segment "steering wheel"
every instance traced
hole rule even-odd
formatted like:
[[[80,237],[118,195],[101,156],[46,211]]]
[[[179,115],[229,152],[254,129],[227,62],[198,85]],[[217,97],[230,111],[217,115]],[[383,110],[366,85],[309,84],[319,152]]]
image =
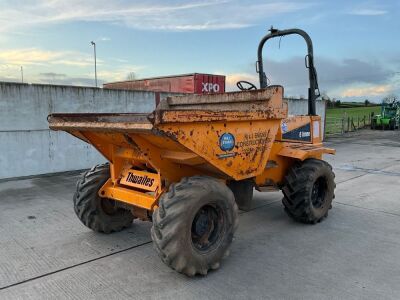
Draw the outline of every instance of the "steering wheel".
[[[256,90],[258,88],[255,85],[247,81],[238,81],[236,84],[238,88],[242,91]],[[243,84],[248,85],[248,87],[244,87]]]

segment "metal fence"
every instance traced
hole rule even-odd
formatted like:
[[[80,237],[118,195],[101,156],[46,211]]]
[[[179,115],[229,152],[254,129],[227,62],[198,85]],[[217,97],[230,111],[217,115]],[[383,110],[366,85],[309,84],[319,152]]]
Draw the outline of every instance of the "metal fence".
[[[342,117],[326,117],[325,132],[326,136],[333,135],[342,135],[348,132],[352,132],[362,128],[369,127],[371,123],[371,115],[357,116],[349,116],[345,113]]]

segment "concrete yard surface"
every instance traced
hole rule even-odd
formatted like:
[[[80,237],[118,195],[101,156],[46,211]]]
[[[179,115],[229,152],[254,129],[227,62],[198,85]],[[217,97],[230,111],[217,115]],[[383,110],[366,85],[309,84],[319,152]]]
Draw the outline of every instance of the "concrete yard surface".
[[[79,174],[66,174],[0,182],[0,299],[249,299],[400,299],[400,131],[373,131],[365,130],[343,137],[330,138],[326,145],[337,149],[337,156],[326,156],[327,160],[333,165],[337,184],[335,201],[327,219],[316,225],[305,225],[293,222],[284,212],[281,203],[282,193],[256,193],[254,197],[254,210],[240,213],[240,224],[228,258],[223,261],[219,270],[210,272],[206,277],[189,278],[173,271],[163,264],[152,247],[150,235],[150,223],[135,221],[132,227],[119,233],[108,235],[95,233],[83,226],[75,215],[72,203],[72,197]]]

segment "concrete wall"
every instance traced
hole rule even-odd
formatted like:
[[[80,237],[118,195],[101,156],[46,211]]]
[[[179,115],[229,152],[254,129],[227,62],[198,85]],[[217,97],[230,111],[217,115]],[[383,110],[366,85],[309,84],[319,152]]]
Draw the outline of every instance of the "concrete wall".
[[[155,93],[142,91],[125,91],[109,90],[97,88],[9,83],[0,83],[0,178],[7,178],[65,171],[88,168],[104,160],[91,146],[63,132],[49,131],[47,119],[48,114],[57,112],[151,112],[155,107]]]
[[[63,132],[49,131],[47,120],[48,114],[58,112],[77,112],[81,113],[90,112],[140,112],[144,113],[152,111],[155,107],[155,92],[113,90],[85,87],[62,86],[12,83],[0,83],[0,179],[49,173],[85,169],[103,161],[103,157],[89,145]],[[289,114],[307,114],[307,100],[289,100]],[[317,112],[324,114],[324,102],[317,102]],[[163,98],[169,94],[161,94],[160,98]]]
[[[286,99],[288,102],[288,111],[289,115],[307,115],[308,111],[308,100],[304,99]],[[324,133],[326,106],[326,101],[324,100],[317,100],[316,103],[316,113],[321,116],[322,130]]]

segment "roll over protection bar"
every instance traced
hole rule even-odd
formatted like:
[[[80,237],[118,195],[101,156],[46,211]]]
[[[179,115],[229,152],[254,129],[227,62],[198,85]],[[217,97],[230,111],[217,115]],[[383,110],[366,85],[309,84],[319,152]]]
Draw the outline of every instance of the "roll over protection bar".
[[[310,37],[305,31],[298,29],[293,29],[281,30],[275,29],[271,26],[270,33],[263,37],[259,44],[258,48],[258,52],[257,71],[259,73],[260,89],[267,88],[267,79],[264,71],[262,53],[264,45],[266,41],[272,38],[286,36],[286,35],[297,34],[303,37],[307,44],[308,53],[305,58],[306,67],[309,69],[309,77],[308,100],[308,115],[316,115],[315,101],[320,95],[318,85],[317,74],[316,70],[314,66],[313,51],[313,46],[312,41]]]

